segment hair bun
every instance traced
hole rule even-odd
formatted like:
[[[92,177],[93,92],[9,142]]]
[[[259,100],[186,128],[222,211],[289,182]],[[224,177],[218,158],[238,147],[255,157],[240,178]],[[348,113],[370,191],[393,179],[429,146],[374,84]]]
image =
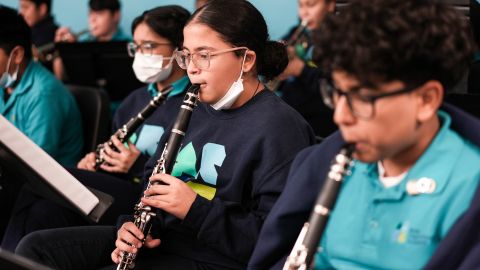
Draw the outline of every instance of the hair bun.
[[[270,80],[281,74],[288,65],[288,56],[286,46],[282,43],[275,41],[267,41],[265,45],[264,56],[263,54],[263,59],[259,59],[258,74],[263,75],[265,79]]]

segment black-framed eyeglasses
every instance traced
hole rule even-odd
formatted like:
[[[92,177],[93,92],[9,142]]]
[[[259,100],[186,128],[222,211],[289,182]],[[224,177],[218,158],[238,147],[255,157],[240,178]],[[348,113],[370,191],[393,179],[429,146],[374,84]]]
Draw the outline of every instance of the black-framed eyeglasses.
[[[343,91],[335,86],[334,82],[329,78],[323,78],[318,81],[324,104],[334,110],[341,96],[345,96],[350,110],[354,116],[367,120],[373,118],[375,114],[375,102],[380,99],[395,96],[412,92],[420,87],[418,86],[406,87],[391,92],[374,95],[363,95],[358,92],[364,87],[361,86],[355,87],[347,92]]]
[[[142,54],[151,56],[153,53],[154,49],[155,49],[160,46],[169,46],[173,44],[169,43],[165,43],[147,42],[141,44],[137,44],[133,42],[129,42],[128,44],[127,42],[127,50],[130,57],[134,57],[137,51],[140,51]]]

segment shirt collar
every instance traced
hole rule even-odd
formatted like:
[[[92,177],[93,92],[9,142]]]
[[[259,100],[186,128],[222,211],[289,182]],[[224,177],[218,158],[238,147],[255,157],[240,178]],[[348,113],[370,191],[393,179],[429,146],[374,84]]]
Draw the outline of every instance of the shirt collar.
[[[12,96],[20,94],[28,90],[31,86],[33,84],[34,78],[33,74],[37,68],[37,64],[30,60],[24,72],[20,78],[20,80],[13,90]]]
[[[184,92],[187,86],[190,82],[188,76],[183,76],[183,77],[173,83],[172,84],[173,89],[167,96],[167,98],[172,98],[170,97],[176,96]],[[152,97],[154,97],[158,94],[158,90],[157,85],[156,83],[149,83],[148,86],[147,90]]]
[[[463,149],[458,145],[463,145],[461,137],[450,129],[451,119],[447,113],[442,111],[437,111],[441,122],[441,127],[431,143],[417,161],[410,169],[402,182],[394,187],[388,188],[384,188],[378,180],[378,164],[374,163],[366,164],[366,169],[364,172],[368,174],[372,184],[382,191],[375,194],[375,199],[400,199],[407,193],[406,186],[409,181],[416,181],[422,178],[432,179],[435,182],[436,188],[430,195],[441,193],[451,177],[451,173],[455,165],[454,161],[459,159]]]

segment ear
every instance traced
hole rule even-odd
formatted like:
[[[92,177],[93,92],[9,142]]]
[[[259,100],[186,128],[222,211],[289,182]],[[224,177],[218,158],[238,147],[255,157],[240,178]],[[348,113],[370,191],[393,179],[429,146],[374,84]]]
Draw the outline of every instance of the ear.
[[[116,11],[114,11],[113,16],[113,18],[116,24],[118,25],[120,21],[120,11],[118,10]]]
[[[331,13],[333,13],[335,11],[336,5],[336,0],[326,0],[327,2],[327,11]]]
[[[17,46],[19,45],[15,46],[13,50],[12,51],[13,55],[12,56],[12,60],[15,65],[16,66],[20,65],[22,62],[25,56],[25,49],[21,46]]]
[[[442,103],[444,94],[444,87],[440,82],[435,80],[431,80],[423,84],[416,92],[418,99],[418,105],[417,120],[420,122],[424,122],[436,116],[438,110]]]
[[[245,61],[243,67],[244,73],[250,72],[252,70],[255,65],[256,59],[256,54],[255,52],[251,50],[247,50],[245,58]]]
[[[47,16],[48,15],[48,11],[47,4],[43,3],[38,6],[38,10],[42,18]]]

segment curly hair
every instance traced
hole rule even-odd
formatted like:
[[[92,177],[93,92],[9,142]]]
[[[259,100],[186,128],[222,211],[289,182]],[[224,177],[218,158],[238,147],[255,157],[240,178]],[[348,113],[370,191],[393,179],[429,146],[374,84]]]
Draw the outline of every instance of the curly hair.
[[[472,58],[474,49],[472,34],[466,19],[452,7],[434,0],[355,0],[338,15],[327,17],[319,30],[314,33],[314,60],[322,70],[328,73],[335,70],[342,70],[352,75],[364,85],[369,86],[375,86],[383,82],[399,80],[408,85],[419,85],[429,80],[437,80],[447,89],[451,88],[460,80]]]

